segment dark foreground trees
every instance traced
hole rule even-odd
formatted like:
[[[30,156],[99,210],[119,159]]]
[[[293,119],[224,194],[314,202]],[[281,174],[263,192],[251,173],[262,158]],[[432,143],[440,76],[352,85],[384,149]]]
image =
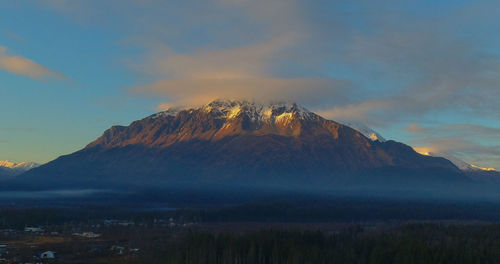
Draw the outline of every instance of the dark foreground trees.
[[[231,264],[312,263],[340,263],[344,264],[353,263],[374,263],[389,264],[420,263],[424,264],[435,263],[500,263],[500,226],[493,225],[477,226],[442,226],[430,224],[417,224],[382,232],[364,231],[360,228],[356,227],[334,234],[326,234],[321,232],[299,231],[264,231],[239,234],[220,234],[192,232],[163,249],[161,255],[144,256],[152,262],[186,264],[199,263],[213,264],[224,263]]]

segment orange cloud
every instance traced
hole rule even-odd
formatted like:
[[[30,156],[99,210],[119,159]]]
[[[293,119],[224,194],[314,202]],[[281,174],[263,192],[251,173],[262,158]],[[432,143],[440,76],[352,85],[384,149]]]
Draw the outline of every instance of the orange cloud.
[[[289,101],[295,101],[299,99],[305,102],[313,102],[316,100],[322,100],[325,95],[332,96],[336,94],[340,94],[350,85],[346,81],[338,79],[326,78],[296,78],[292,79],[272,78],[235,78],[225,79],[209,78],[205,79],[168,80],[161,80],[149,85],[132,88],[133,93],[158,96],[164,96],[170,99],[168,104],[162,104],[159,108],[164,109],[165,105],[169,107],[174,106],[193,106],[200,105],[212,100],[221,98],[228,99],[246,99],[262,101],[282,100]]]
[[[417,124],[413,123],[409,125],[404,129],[407,131],[411,133],[417,133],[422,132],[425,128],[422,127]]]
[[[202,51],[189,54],[176,53],[168,47],[159,48],[146,62],[143,66],[143,70],[151,74],[158,75],[161,79],[151,84],[132,88],[132,93],[165,97],[167,104],[162,104],[156,109],[165,109],[165,105],[170,106],[194,106],[203,104],[215,99],[244,99],[262,101],[298,101],[305,104],[323,100],[327,97],[331,97],[332,102],[342,102],[342,96],[351,84],[346,80],[330,78],[281,78],[271,77],[270,70],[271,64],[277,53],[281,52],[289,44],[295,42],[293,37],[280,36],[270,41],[258,44],[220,50]]]
[[[34,79],[53,78],[64,80],[67,78],[57,71],[48,68],[38,64],[31,60],[18,56],[10,56],[6,55],[7,48],[0,45],[0,70],[4,70],[13,73],[22,75],[27,76]]]

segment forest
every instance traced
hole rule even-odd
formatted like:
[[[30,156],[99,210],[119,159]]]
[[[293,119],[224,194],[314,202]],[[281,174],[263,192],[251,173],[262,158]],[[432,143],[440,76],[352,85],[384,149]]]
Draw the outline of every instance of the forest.
[[[235,233],[219,233],[191,232],[160,249],[155,250],[155,254],[148,254],[146,259],[142,259],[148,263],[221,264],[246,264],[259,263],[263,264],[280,263],[315,263],[372,264],[407,263],[411,264],[446,263],[454,264],[467,263],[500,263],[500,225],[450,225],[428,224],[411,224],[382,232],[374,232],[365,230],[359,226],[354,226],[337,233],[329,234],[317,231],[265,230],[239,234]]]

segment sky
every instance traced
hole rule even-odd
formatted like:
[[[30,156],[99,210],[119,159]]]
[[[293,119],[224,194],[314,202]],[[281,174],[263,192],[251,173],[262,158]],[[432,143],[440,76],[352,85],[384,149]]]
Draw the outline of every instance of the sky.
[[[358,1],[340,0],[170,0],[166,1],[144,0],[20,0],[0,1],[0,160],[46,162],[78,150],[99,136],[112,125],[127,125],[131,122],[172,106],[197,106],[218,98],[295,101],[327,118],[338,121],[358,121],[370,126],[385,137],[406,143],[421,150],[452,155],[479,166],[500,168],[500,5],[499,1],[403,0]]]

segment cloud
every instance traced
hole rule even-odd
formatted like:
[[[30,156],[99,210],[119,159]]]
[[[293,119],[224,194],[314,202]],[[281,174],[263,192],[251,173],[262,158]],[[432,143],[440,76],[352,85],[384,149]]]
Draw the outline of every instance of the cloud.
[[[427,113],[438,111],[468,112],[481,115],[494,115],[500,111],[500,106],[495,102],[500,96],[500,90],[496,87],[500,86],[500,56],[483,48],[482,44],[477,38],[460,36],[465,32],[460,32],[450,21],[461,22],[460,12],[452,12],[446,16],[439,16],[423,20],[409,15],[405,17],[393,14],[387,18],[381,18],[382,14],[372,19],[374,33],[358,32],[352,35],[349,41],[350,45],[342,55],[337,56],[337,58],[360,70],[367,76],[372,76],[373,80],[382,80],[388,88],[381,87],[379,93],[367,93],[366,101],[381,100],[381,91],[385,91],[387,95],[382,98],[390,107],[383,108],[385,114],[379,115],[378,108],[368,111],[369,119],[375,119],[391,121],[400,118],[407,119],[413,117],[424,118]]]
[[[7,55],[7,48],[0,45],[0,70],[8,71],[9,72],[22,75],[38,80],[46,78],[54,78],[62,80],[66,80],[67,78],[57,71],[48,68],[38,64],[31,60],[18,56],[11,56]]]
[[[497,167],[500,163],[500,145],[485,145],[474,141],[456,137],[444,137],[440,138],[436,138],[428,139],[424,141],[418,140],[412,142],[413,145],[420,146],[416,148],[424,149],[428,149],[432,152],[441,153],[446,153],[463,159],[468,162],[478,164],[487,167]]]
[[[391,107],[390,103],[384,100],[378,100],[370,100],[364,101],[360,103],[349,104],[344,106],[335,106],[329,109],[323,110],[318,111],[321,115],[327,118],[335,120],[344,121],[355,120],[359,121],[363,121],[367,123],[370,114],[377,110],[385,110]]]
[[[426,128],[424,128],[417,124],[413,123],[409,125],[404,129],[407,131],[411,133],[417,133],[421,132]]]
[[[171,80],[162,80],[146,86],[135,87],[131,90],[136,93],[157,96],[163,96],[170,99],[168,105],[185,106],[190,106],[203,104],[212,100],[220,98],[233,99],[250,99],[262,101],[271,100],[279,100],[294,101],[299,98],[306,104],[314,104],[314,102],[321,101],[326,94],[332,97],[337,94],[341,94],[349,88],[349,81],[327,78],[304,78],[290,79],[268,78],[239,78],[225,79],[201,78],[199,79]],[[346,99],[339,96],[335,100],[341,101]]]
[[[448,136],[452,135],[458,137],[468,137],[482,139],[488,138],[492,139],[496,139],[500,140],[500,128],[475,124],[467,124],[463,123],[451,124],[444,124],[432,126],[421,126],[417,124],[413,123],[406,127],[406,131],[412,133],[416,136]]]
[[[340,79],[319,77],[284,78],[271,77],[271,70],[276,54],[287,47],[288,43],[293,43],[295,39],[283,36],[275,38],[267,42],[222,50],[202,51],[197,53],[183,54],[174,52],[171,48],[165,46],[148,58],[140,68],[149,74],[166,78],[150,84],[135,87],[130,90],[136,94],[160,96],[168,100],[168,104],[163,104],[158,108],[164,108],[164,105],[199,105],[218,98],[262,100],[268,101],[273,100],[297,101],[311,105],[324,102],[326,96],[330,102],[344,102],[348,100],[347,95],[353,86],[349,81]]]
[[[421,150],[429,152],[449,154],[460,158],[470,163],[477,164],[486,167],[493,167],[500,168],[500,128],[486,126],[475,124],[447,124],[432,126],[421,126],[417,124],[412,124],[405,129],[415,137],[409,143]]]
[[[499,40],[483,32],[488,29],[494,32],[493,21],[497,21],[498,4],[482,1],[450,5],[434,5],[427,2],[386,0],[382,1],[324,1],[314,2],[302,0],[190,0],[177,2],[124,0],[119,6],[113,1],[44,0],[39,2],[73,18],[134,35],[143,39],[144,61],[134,67],[144,73],[155,75],[155,80],[182,80],[204,78],[271,78],[290,79],[313,78],[357,79],[348,100],[340,104],[333,100],[329,105],[331,116],[344,119],[355,118],[379,124],[410,118],[418,119],[433,111],[458,111],[499,117],[500,109],[495,98],[500,97],[500,65],[498,56],[484,45],[484,37],[495,41],[492,46],[497,46]],[[326,94],[322,104],[328,105]]]
[[[224,79],[247,78],[253,76],[263,76],[269,74],[269,64],[273,58],[273,54],[286,46],[286,44],[292,40],[286,38],[276,38],[271,41],[255,45],[251,45],[221,50],[204,51],[190,54],[174,52],[170,47],[164,46],[158,50],[152,53],[143,66],[145,71],[152,74],[178,79]]]
[[[23,42],[22,43],[26,42],[26,40],[24,38],[17,34],[9,30],[4,30],[4,34],[8,37],[19,42]]]

